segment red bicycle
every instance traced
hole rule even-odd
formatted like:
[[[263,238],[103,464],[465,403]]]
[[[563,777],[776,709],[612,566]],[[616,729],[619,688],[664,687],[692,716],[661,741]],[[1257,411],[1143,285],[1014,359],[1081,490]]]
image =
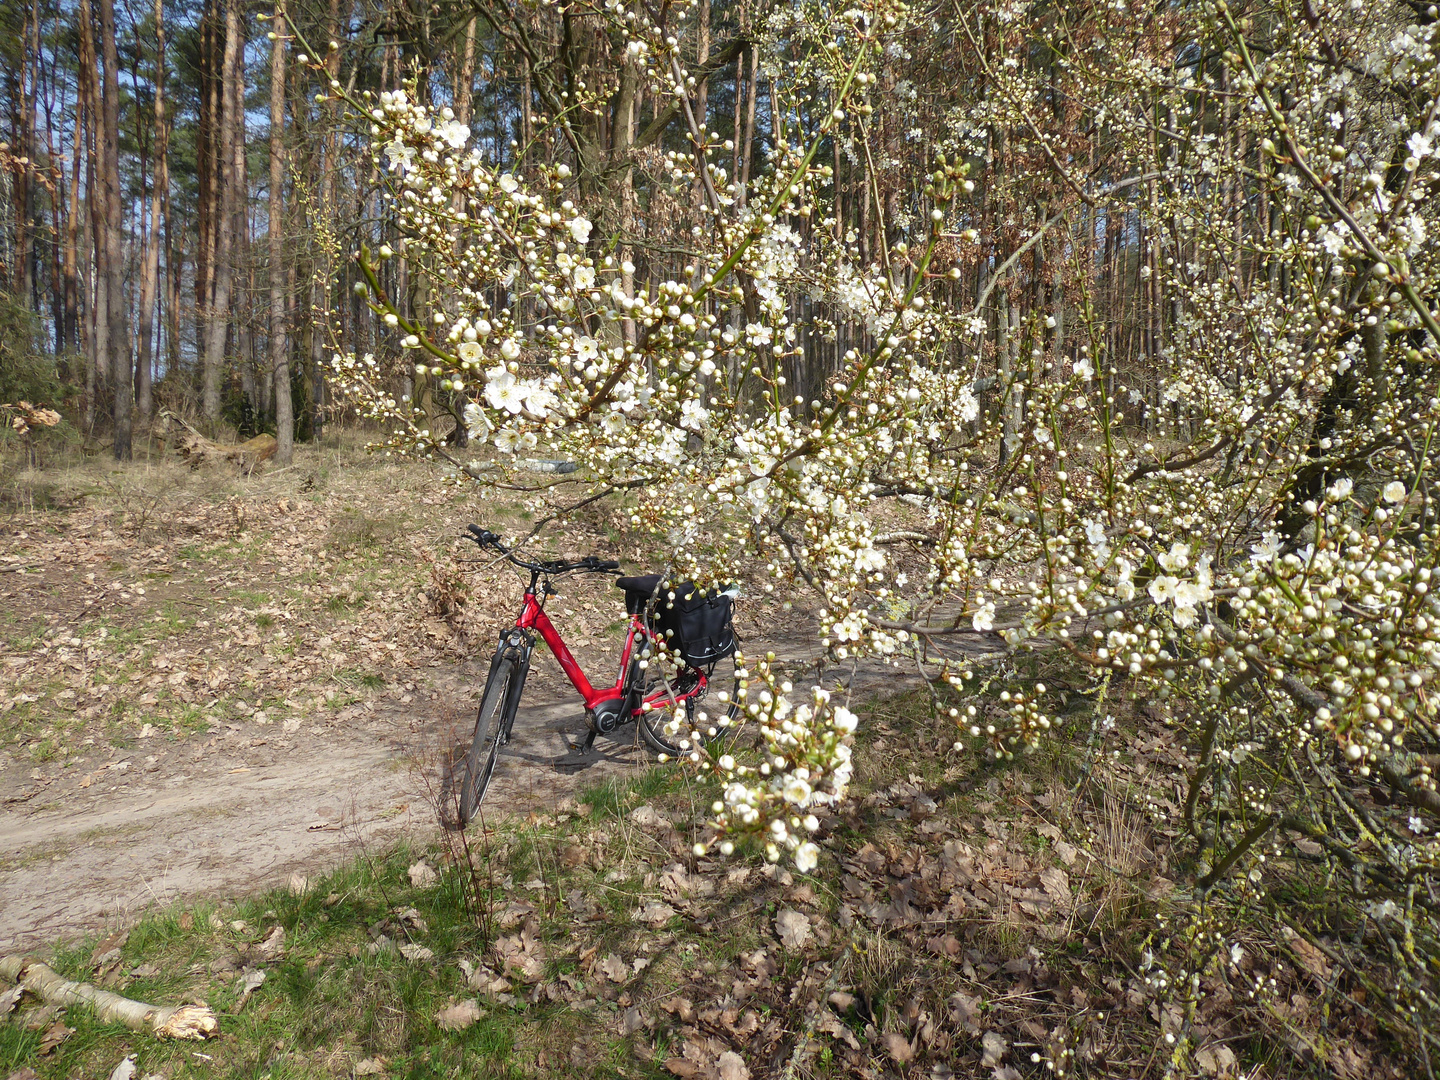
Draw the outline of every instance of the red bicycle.
[[[465,537],[531,574],[515,625],[503,631],[489,669],[460,786],[459,821],[462,827],[474,816],[489,786],[500,750],[510,739],[537,636],[548,646],[584,703],[589,731],[575,758],[560,763],[581,764],[599,734],[609,734],[634,721],[645,742],[661,754],[677,757],[692,750],[692,737],[719,738],[731,728],[740,709],[740,684],[734,660],[736,644],[730,624],[731,592],[702,594],[689,582],[668,587],[662,574],[618,578],[615,585],[624,591],[629,620],[615,683],[597,687],[590,682],[543,608],[547,597],[557,594],[551,579],[571,573],[602,573],[619,569],[620,563],[589,556],[576,562],[526,560],[504,545],[497,535],[470,524]],[[713,692],[718,706],[712,716],[698,707]]]

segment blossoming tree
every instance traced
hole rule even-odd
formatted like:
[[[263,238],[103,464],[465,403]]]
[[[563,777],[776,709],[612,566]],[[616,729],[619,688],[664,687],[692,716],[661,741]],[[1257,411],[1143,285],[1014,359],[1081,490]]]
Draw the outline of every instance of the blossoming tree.
[[[1431,774],[1440,746],[1432,697],[1440,612],[1430,588],[1440,537],[1431,496],[1437,400],[1435,222],[1436,14],[1422,4],[1212,3],[1148,13],[1117,3],[1050,14],[1003,0],[961,5],[938,30],[897,1],[799,3],[774,11],[764,29],[775,145],[744,184],[728,167],[730,147],[699,118],[680,43],[687,12],[610,2],[609,24],[650,92],[676,104],[686,143],[662,162],[673,204],[690,208],[682,274],[638,282],[623,235],[601,235],[562,151],[523,171],[486,159],[452,115],[398,91],[352,101],[391,180],[397,238],[357,254],[364,297],[393,335],[389,355],[337,355],[335,369],[394,450],[441,458],[482,481],[500,474],[463,460],[397,386],[408,373],[461,397],[470,437],[504,462],[535,450],[585,461],[601,490],[635,490],[634,525],[667,539],[677,574],[713,580],[760,552],[777,585],[815,594],[822,642],[837,658],[878,657],[923,675],[961,745],[1005,757],[1049,737],[1053,706],[1044,685],[1018,683],[990,696],[944,641],[969,636],[1062,657],[1105,693],[1166,698],[1193,751],[1177,825],[1193,838],[1200,915],[1186,925],[1190,951],[1153,979],[1179,991],[1229,955],[1203,913],[1219,894],[1263,899],[1276,866],[1327,866],[1384,958],[1394,1021],[1435,1008],[1440,800]],[[687,733],[692,761],[718,775],[715,843],[754,833],[772,857],[815,866],[817,810],[845,795],[855,717],[821,687],[797,688],[751,657],[743,710],[763,735],[756,755],[709,756],[704,729]],[[891,242],[879,252],[837,224],[835,164],[844,153],[882,158],[904,123],[930,156],[903,196],[874,199]],[[1111,324],[1097,302],[1092,240],[1142,230],[1136,278],[1146,304],[1143,368],[1119,366]],[[899,93],[906,64],[934,61],[937,35],[959,52],[964,78],[927,98]],[[423,311],[386,292],[380,268],[394,258],[431,283]],[[797,325],[797,296],[824,304],[829,330]],[[584,111],[604,93],[582,89],[567,107]],[[906,530],[879,530],[880,507]]]

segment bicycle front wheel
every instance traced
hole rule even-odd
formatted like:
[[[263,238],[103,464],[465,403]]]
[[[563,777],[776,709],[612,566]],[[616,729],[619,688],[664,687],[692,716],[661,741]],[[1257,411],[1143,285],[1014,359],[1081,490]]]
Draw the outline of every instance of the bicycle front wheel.
[[[471,820],[484,797],[493,774],[501,744],[512,719],[504,715],[510,698],[509,691],[518,674],[519,661],[512,659],[502,661],[492,672],[482,695],[470,751],[464,760],[458,818],[462,827]]]
[[[662,672],[660,663],[654,663],[645,672],[643,701],[652,707],[641,712],[637,719],[639,730],[646,743],[657,752],[672,757],[687,755],[699,746],[715,753],[733,741],[740,717],[741,704],[738,694],[740,683],[736,656],[732,655],[716,663],[705,677],[701,688],[701,671],[686,666],[672,672]]]

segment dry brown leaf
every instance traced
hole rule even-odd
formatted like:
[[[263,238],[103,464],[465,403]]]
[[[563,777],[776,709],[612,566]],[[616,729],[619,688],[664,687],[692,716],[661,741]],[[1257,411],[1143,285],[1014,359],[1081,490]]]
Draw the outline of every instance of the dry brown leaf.
[[[657,832],[663,833],[673,829],[672,822],[648,803],[632,810],[628,816],[630,821],[640,828],[653,833]]]
[[[1225,1045],[1218,1044],[1213,1046],[1204,1046],[1196,1053],[1196,1063],[1203,1074],[1210,1076],[1229,1076],[1234,1073],[1237,1062],[1235,1054]]]
[[[676,910],[668,904],[661,902],[651,902],[636,910],[631,914],[635,920],[655,928],[662,927],[677,914]]]
[[[726,1051],[718,1057],[716,1064],[720,1080],[750,1080],[750,1071],[741,1057],[733,1051]]]
[[[501,930],[510,930],[523,923],[525,919],[534,914],[536,909],[531,904],[516,901],[508,903],[495,915],[496,923]]]
[[[544,975],[544,948],[526,929],[520,935],[503,935],[495,941],[494,950],[503,970],[516,973],[527,983],[538,983]]]
[[[39,1056],[46,1056],[53,1052],[56,1048],[73,1034],[74,1029],[67,1027],[62,1020],[57,1020],[44,1032],[37,1052]]]
[[[982,1067],[991,1067],[999,1065],[1004,1056],[1008,1046],[1007,1040],[996,1032],[990,1031],[984,1033],[982,1037]]]
[[[810,935],[811,927],[809,918],[803,914],[792,909],[783,909],[776,915],[776,933],[783,945],[788,949],[797,950],[803,947]]]
[[[927,940],[926,945],[929,950],[937,955],[952,958],[958,957],[963,949],[962,943],[950,933]]]
[[[266,980],[267,974],[264,969],[245,969],[242,991],[234,1009],[237,1013],[241,1011],[252,995]]]
[[[839,1038],[843,1041],[853,1050],[859,1050],[861,1045],[853,1032],[835,1016],[827,1012],[822,1012],[816,1021],[815,1028],[817,1032],[831,1035]]]
[[[23,984],[17,984],[0,995],[0,1018],[6,1017],[16,1006],[25,991]]]
[[[674,864],[665,868],[661,874],[659,883],[662,894],[673,903],[681,903],[699,891],[699,883],[695,877],[689,874],[686,868],[681,864]]]
[[[602,974],[615,983],[623,983],[630,976],[630,969],[616,953],[610,953],[602,960],[598,966]]]
[[[486,1014],[475,999],[467,999],[451,1005],[437,1014],[436,1023],[441,1029],[453,1031],[464,1030],[482,1018]]]
[[[283,955],[285,951],[285,931],[283,926],[277,924],[262,941],[251,950],[252,957],[259,961],[272,961]]]
[[[1062,908],[1068,908],[1071,900],[1070,886],[1068,876],[1063,869],[1055,867],[1043,869],[1039,875],[1041,884],[1047,894]]]
[[[1331,969],[1328,959],[1322,951],[1288,927],[1282,927],[1282,935],[1287,946],[1305,971],[1320,982],[1328,982],[1331,977]]]
[[[92,952],[91,962],[92,968],[97,969],[118,957],[120,951],[128,940],[129,929],[122,929],[108,936],[99,943]]]
[[[915,1050],[912,1044],[901,1034],[892,1032],[885,1035],[882,1041],[891,1058],[898,1064],[904,1065],[914,1058]]]
[[[683,1023],[692,1023],[695,1016],[693,1002],[683,997],[676,997],[668,1000],[661,1006],[664,1010],[673,1014]]]

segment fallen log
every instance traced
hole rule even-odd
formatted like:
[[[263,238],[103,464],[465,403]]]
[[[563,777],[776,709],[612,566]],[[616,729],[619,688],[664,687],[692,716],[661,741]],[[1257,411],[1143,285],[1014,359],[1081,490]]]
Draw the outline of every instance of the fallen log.
[[[206,1005],[187,1004],[174,1007],[158,1007],[97,988],[89,983],[67,980],[41,961],[25,956],[0,956],[0,975],[19,985],[48,1004],[60,1005],[89,1004],[102,1022],[117,1022],[135,1030],[149,1029],[159,1038],[201,1040],[218,1034],[218,1021],[213,1011]]]
[[[578,471],[579,465],[571,461],[552,459],[519,458],[507,463],[496,461],[473,461],[465,463],[461,468],[468,475],[478,480],[486,473],[500,470],[508,465],[512,467],[531,472],[566,474]]]
[[[232,445],[217,443],[209,439],[183,419],[167,411],[160,415],[168,424],[175,451],[195,468],[209,461],[222,460],[229,462],[248,472],[275,455],[277,448],[276,438],[265,432],[242,443]]]

